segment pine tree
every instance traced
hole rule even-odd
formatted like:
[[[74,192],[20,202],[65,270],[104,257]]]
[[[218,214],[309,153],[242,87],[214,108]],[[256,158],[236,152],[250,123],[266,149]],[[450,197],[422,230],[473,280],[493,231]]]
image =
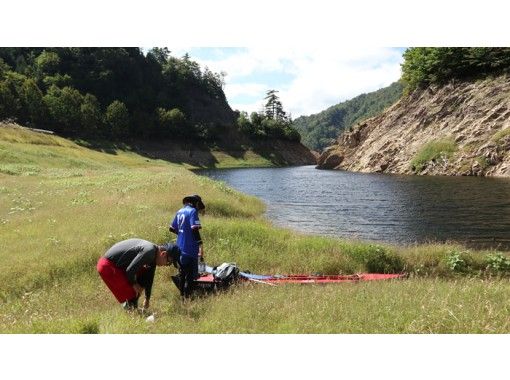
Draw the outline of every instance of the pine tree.
[[[269,90],[266,94],[266,103],[264,109],[265,116],[270,119],[281,121],[286,120],[286,114],[284,110],[281,102],[276,94],[279,91],[275,90]]]

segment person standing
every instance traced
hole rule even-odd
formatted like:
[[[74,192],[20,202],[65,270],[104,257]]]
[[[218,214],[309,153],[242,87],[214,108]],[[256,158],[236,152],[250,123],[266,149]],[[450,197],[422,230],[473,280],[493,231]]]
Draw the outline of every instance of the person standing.
[[[180,262],[180,284],[179,288],[182,296],[186,298],[190,297],[193,290],[194,281],[199,277],[198,268],[198,261],[204,261],[204,254],[202,240],[200,234],[201,225],[198,213],[206,208],[200,196],[195,194],[183,198],[183,206],[176,214],[169,228],[169,230],[177,235],[177,244],[181,251]]]
[[[145,298],[143,304],[144,309],[149,308],[152,287],[156,266],[162,266],[172,264],[172,259],[178,247],[170,242],[160,246],[145,240],[137,238],[132,238],[117,243],[110,248],[106,252],[99,260],[97,264],[97,270],[100,276],[117,300],[124,308],[129,310],[138,308],[138,299],[142,292],[145,291]]]

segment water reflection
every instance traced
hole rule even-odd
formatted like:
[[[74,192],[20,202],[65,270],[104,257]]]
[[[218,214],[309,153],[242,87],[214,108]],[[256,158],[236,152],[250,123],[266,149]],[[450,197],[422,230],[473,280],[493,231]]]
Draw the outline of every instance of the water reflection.
[[[428,241],[459,241],[471,246],[489,246],[510,249],[510,180],[489,178],[396,176],[317,170],[312,166],[303,167],[250,169],[204,170],[199,173],[225,182],[243,192],[254,195],[264,200],[268,207],[268,216],[275,224],[289,227],[309,233],[405,244],[420,243]]]

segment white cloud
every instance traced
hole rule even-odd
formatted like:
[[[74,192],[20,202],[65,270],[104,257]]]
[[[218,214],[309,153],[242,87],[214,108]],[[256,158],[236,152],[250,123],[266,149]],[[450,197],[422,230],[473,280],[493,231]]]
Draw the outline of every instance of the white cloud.
[[[253,112],[258,112],[262,110],[264,104],[263,100],[257,100],[259,101],[247,102],[229,102],[229,104],[233,110],[235,110],[244,111],[248,113],[248,115],[252,113]]]
[[[367,92],[374,91],[397,80],[400,76],[401,50],[389,48],[374,48],[331,46],[321,46],[319,47],[299,47],[273,48],[259,47],[243,49],[216,59],[198,59],[191,55],[192,59],[196,59],[202,66],[206,66],[216,72],[223,71],[227,72],[225,93],[232,108],[250,112],[259,110],[267,89],[277,89],[285,109],[291,112],[294,118],[300,116],[319,112],[333,105]],[[288,80],[281,81],[278,74]],[[254,102],[252,97],[258,97],[259,101]]]
[[[224,90],[230,105],[233,110],[245,111],[249,113],[256,111],[260,111],[263,104],[262,98],[267,90],[266,85],[258,83],[244,83],[240,84],[227,82]]]
[[[266,90],[266,85],[259,83],[236,83],[228,82],[224,89],[226,94],[227,98],[235,98],[242,95],[252,97],[257,96],[262,93]]]
[[[319,112],[335,104],[352,98],[363,93],[370,92],[389,85],[400,77],[400,51],[395,53],[384,49],[377,51],[368,51],[364,54],[357,52],[348,52],[344,55],[326,55],[308,60],[298,61],[296,70],[299,73],[286,89],[280,93],[282,101],[295,117]]]

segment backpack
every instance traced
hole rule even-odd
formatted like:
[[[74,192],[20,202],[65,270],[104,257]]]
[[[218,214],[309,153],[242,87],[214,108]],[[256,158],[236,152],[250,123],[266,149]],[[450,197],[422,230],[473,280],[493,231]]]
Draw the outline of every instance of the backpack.
[[[229,284],[237,280],[239,275],[240,270],[235,263],[224,263],[219,266],[215,267],[212,272],[215,280],[220,281],[224,284]]]

